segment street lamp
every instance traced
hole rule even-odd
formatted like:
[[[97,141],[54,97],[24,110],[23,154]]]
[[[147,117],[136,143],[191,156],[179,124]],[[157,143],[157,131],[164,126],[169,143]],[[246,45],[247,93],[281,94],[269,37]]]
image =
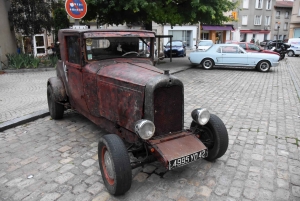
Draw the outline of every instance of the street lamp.
[[[277,26],[278,32],[277,30],[277,35],[276,48],[278,48],[279,36],[279,34],[280,22],[277,22]]]

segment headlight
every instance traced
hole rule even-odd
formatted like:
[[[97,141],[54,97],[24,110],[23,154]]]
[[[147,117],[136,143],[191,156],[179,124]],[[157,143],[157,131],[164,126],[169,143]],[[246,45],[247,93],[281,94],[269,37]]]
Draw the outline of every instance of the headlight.
[[[200,125],[204,125],[208,122],[210,118],[210,114],[208,110],[205,108],[198,108],[200,109],[196,109],[192,111],[191,115],[194,121],[200,124]]]
[[[154,135],[155,131],[155,127],[153,123],[154,122],[150,122],[152,121],[142,119],[142,120],[137,121],[135,125],[135,130],[136,134],[138,134],[141,138],[145,140],[149,139]]]
[[[178,51],[182,51],[184,49],[182,48],[178,48]]]

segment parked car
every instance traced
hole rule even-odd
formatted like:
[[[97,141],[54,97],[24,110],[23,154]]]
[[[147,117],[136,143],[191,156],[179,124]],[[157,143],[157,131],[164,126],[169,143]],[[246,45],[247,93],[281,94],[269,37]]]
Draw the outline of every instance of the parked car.
[[[266,46],[269,41],[272,41],[270,40],[265,40],[261,42],[260,41],[260,46],[264,47],[265,46]]]
[[[294,56],[298,57],[300,54],[300,38],[291,38],[286,42],[290,45],[292,46],[287,50],[287,55],[290,57]]]
[[[274,47],[279,47],[284,43],[283,40],[271,40],[273,41],[269,41],[266,46],[267,46],[267,49],[272,49]]]
[[[198,44],[197,49],[201,51],[205,51],[206,50],[214,44],[212,40],[200,40]]]
[[[225,67],[223,66],[255,68],[259,71],[264,72],[268,72],[271,67],[275,67],[279,65],[279,55],[264,53],[266,54],[247,52],[237,44],[215,44],[204,52],[199,51],[195,51],[190,53],[189,59],[192,64],[201,64],[203,68],[208,69],[212,69],[214,66]]]
[[[280,56],[280,54],[271,50],[267,50],[263,49],[252,43],[244,42],[232,42],[232,44],[237,44],[241,47],[248,52],[262,53],[266,53],[275,54],[279,56]]]
[[[184,94],[183,83],[167,71],[163,71],[154,67],[154,50],[155,32],[142,30],[103,30],[63,29],[58,31],[58,37],[60,45],[61,60],[57,61],[56,76],[49,79],[47,83],[47,98],[50,115],[54,120],[63,118],[65,109],[74,109],[99,126],[107,130],[109,134],[100,136],[98,147],[98,159],[103,182],[110,194],[117,195],[122,195],[130,189],[132,180],[132,169],[136,168],[155,161],[160,161],[164,168],[171,170],[178,168],[202,158],[211,162],[224,155],[228,147],[228,134],[225,126],[221,119],[204,108],[197,108],[192,111],[190,129],[184,129]],[[143,51],[143,43],[150,40],[150,49],[149,54]]]
[[[172,43],[168,42],[164,47],[164,51],[165,57],[170,57],[170,54],[172,54],[172,57],[185,57],[186,55],[186,46],[184,42],[179,40],[176,40],[172,41]],[[172,52],[171,49],[171,45],[172,47]]]

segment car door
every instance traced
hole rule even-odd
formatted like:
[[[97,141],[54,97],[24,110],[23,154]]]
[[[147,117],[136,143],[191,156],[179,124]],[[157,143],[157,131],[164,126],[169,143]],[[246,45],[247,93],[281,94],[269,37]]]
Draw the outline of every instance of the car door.
[[[222,63],[225,65],[240,66],[247,65],[248,60],[247,58],[247,54],[238,46],[225,46],[225,44],[222,48]]]
[[[82,74],[81,57],[80,55],[81,51],[80,46],[81,48],[79,34],[75,34],[77,35],[70,35],[65,37],[66,43],[66,59],[64,63],[65,79],[66,82],[69,99],[72,106],[73,107],[80,112],[83,113],[87,111],[87,107],[86,103],[84,99],[83,87]]]

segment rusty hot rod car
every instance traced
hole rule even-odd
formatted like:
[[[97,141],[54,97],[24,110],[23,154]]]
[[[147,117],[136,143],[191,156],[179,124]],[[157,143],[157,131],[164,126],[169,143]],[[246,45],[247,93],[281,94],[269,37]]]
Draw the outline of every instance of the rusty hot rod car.
[[[216,115],[210,114],[206,108],[199,108],[192,111],[192,117],[190,129],[183,129],[184,115],[184,90],[183,83],[174,76],[170,75],[168,71],[163,71],[154,67],[154,52],[155,32],[140,30],[81,30],[63,29],[58,32],[61,58],[56,65],[57,77],[50,78],[47,83],[47,95],[50,114],[53,119],[62,119],[65,109],[74,109],[99,126],[105,129],[110,133],[101,137],[98,146],[98,155],[100,169],[105,186],[111,194],[118,195],[123,194],[130,189],[132,180],[132,169],[159,160],[168,171],[183,166],[201,158],[212,161],[224,155],[228,146],[228,134],[224,124]]]

